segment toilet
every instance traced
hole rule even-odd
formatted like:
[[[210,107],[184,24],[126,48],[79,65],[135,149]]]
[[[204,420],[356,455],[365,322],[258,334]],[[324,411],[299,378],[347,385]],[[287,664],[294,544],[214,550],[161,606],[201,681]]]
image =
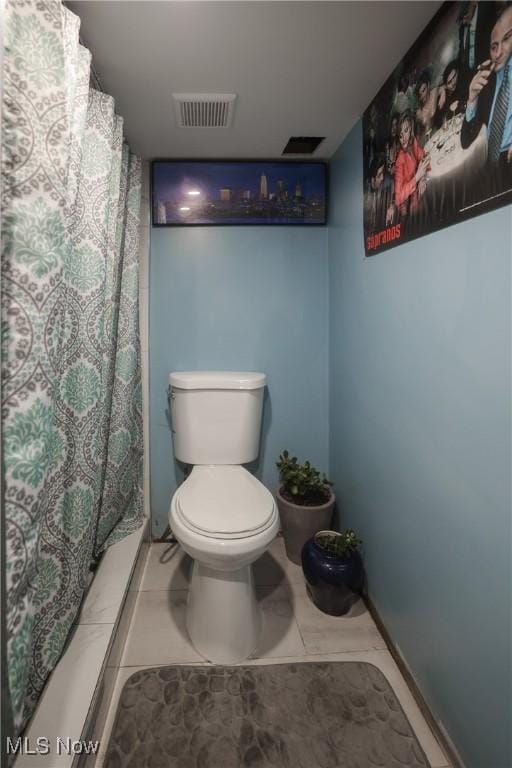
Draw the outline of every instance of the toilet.
[[[279,516],[272,494],[242,465],[256,460],[259,450],[262,408],[266,376],[262,372],[174,372],[169,375],[172,430],[175,458],[193,468],[172,497],[169,516],[171,530],[182,547],[194,560],[186,613],[187,630],[195,648],[204,658],[215,663],[230,664],[244,660],[257,649],[261,628],[261,612],[255,597],[252,565],[268,548],[279,530]]]

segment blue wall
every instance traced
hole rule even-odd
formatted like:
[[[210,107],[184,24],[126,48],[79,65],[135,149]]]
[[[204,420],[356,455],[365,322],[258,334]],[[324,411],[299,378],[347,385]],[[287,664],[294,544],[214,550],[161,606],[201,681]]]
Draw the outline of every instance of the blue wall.
[[[511,727],[511,285],[512,215],[507,207],[367,259],[363,252],[361,130],[359,123],[338,151],[331,166],[331,214],[329,230],[330,339],[330,470],[341,504],[341,525],[354,527],[364,538],[371,596],[392,637],[401,650],[434,714],[443,722],[469,768],[509,768]]]
[[[228,370],[262,370],[269,376],[264,409],[262,443],[258,465],[252,469],[271,490],[277,483],[276,458],[284,448],[312,461],[323,471],[328,471],[328,380],[327,233],[325,227],[201,227],[197,228],[156,228],[152,229],[150,280],[150,434],[152,518],[154,535],[160,536],[166,528],[170,498],[182,476],[172,456],[171,437],[166,414],[168,373],[173,370],[223,369]]]

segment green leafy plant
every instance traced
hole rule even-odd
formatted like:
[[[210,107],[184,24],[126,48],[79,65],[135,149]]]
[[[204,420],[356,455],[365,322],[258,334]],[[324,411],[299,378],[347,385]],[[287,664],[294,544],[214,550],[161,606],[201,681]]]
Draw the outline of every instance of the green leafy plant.
[[[276,464],[280,474],[281,484],[280,493],[286,499],[297,505],[312,506],[320,505],[329,501],[331,494],[330,488],[332,484],[323,472],[322,474],[307,461],[302,464],[298,463],[297,457],[290,457],[288,451],[284,450]]]
[[[321,531],[315,534],[315,541],[320,547],[331,555],[340,558],[349,557],[358,550],[362,543],[362,540],[358,538],[353,530],[346,530],[341,532],[329,531]]]

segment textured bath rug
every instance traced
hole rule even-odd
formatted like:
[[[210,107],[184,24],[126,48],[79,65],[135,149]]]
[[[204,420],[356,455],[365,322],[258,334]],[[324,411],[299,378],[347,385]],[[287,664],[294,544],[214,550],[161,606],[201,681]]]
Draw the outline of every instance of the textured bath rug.
[[[229,667],[207,666],[173,666],[140,671],[131,676],[123,688],[105,764],[106,768],[376,768],[430,767],[396,697],[382,673],[371,664],[356,662],[303,663]]]

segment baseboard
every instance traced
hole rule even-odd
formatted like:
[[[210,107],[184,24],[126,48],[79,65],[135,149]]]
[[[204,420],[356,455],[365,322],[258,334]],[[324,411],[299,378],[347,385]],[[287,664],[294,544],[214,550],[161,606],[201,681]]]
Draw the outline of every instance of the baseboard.
[[[366,594],[364,599],[369,611],[391,654],[410,690],[425,720],[432,731],[453,768],[466,768],[457,750],[442,726],[438,722],[433,715],[412,673],[392,639],[374,604]]]

